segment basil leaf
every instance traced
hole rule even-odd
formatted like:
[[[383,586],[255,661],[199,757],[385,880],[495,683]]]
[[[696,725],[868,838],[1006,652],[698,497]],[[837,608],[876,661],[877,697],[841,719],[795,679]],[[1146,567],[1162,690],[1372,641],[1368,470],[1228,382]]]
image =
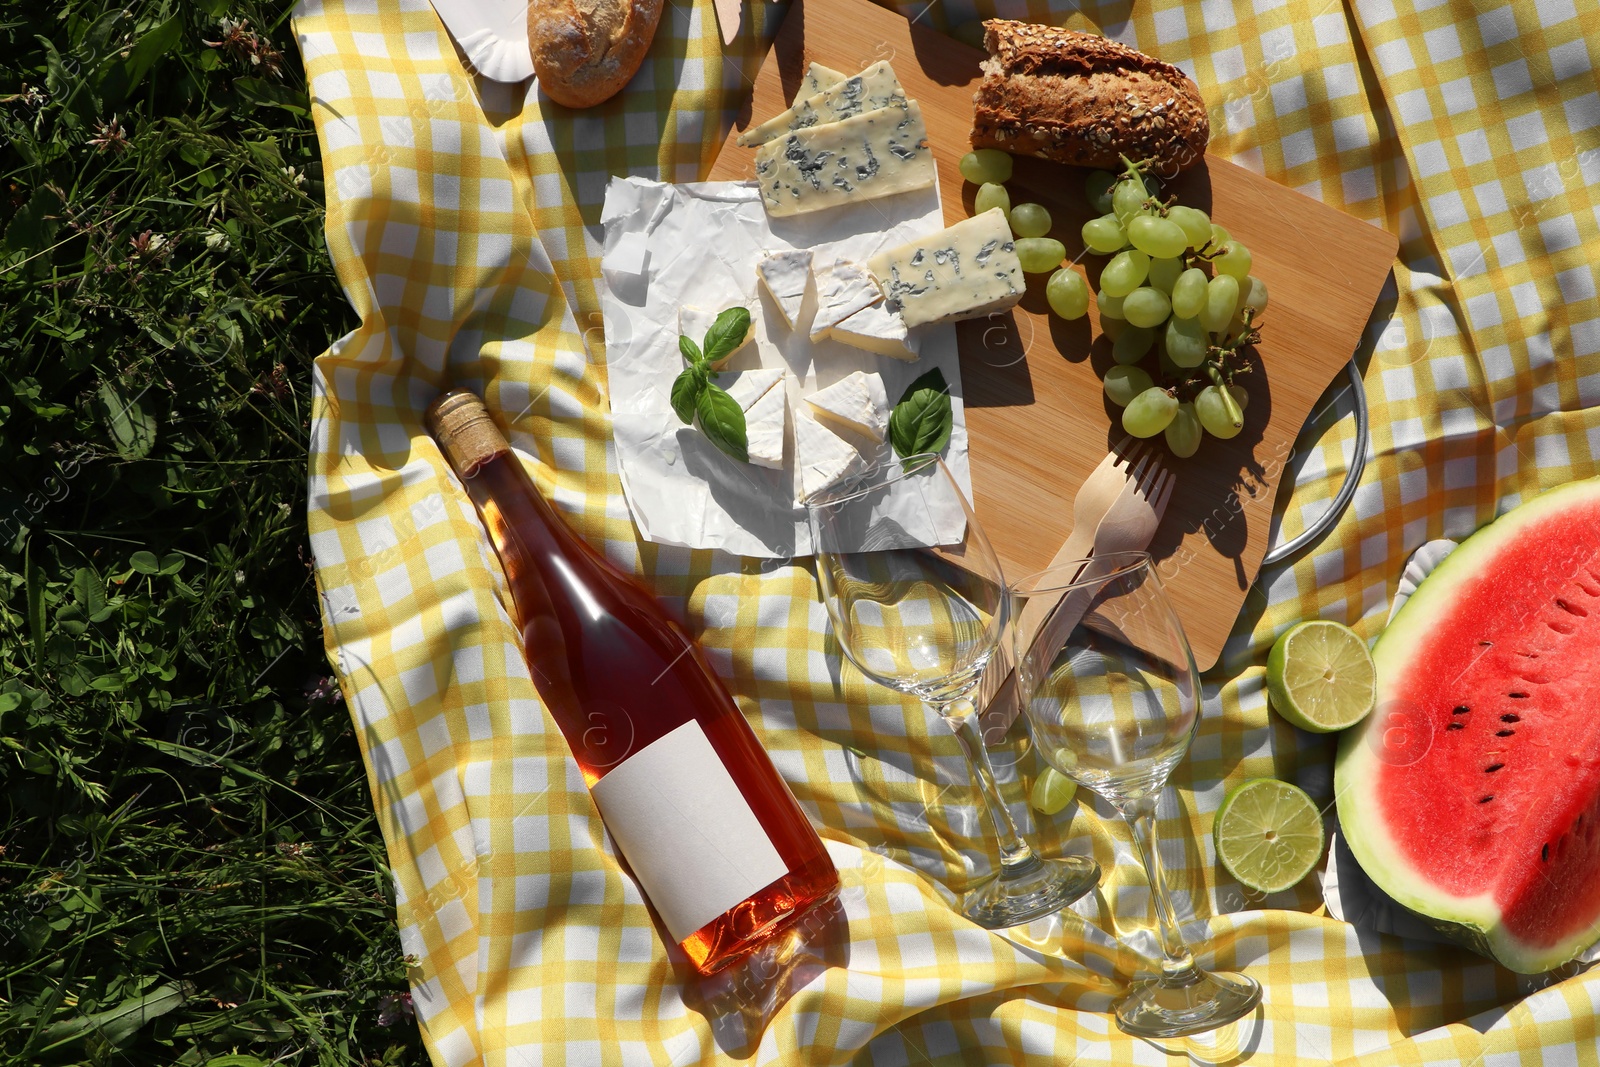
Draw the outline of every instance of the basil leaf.
[[[907,389],[892,411],[889,421],[889,437],[895,453],[903,458],[921,454],[942,452],[949,440],[954,422],[948,384],[936,367],[915,380]]]
[[[679,347],[681,353],[691,366],[695,366],[703,362],[704,358],[700,349],[693,340],[685,335],[679,335]]]
[[[671,403],[674,411],[683,423],[688,424],[693,422],[700,393],[707,385],[705,372],[699,365],[693,365],[682,371],[673,384],[671,391]]]
[[[748,309],[740,306],[722,311],[707,332],[703,343],[704,359],[709,364],[715,364],[724,359],[743,342],[750,330],[751,318]]]
[[[714,384],[707,383],[698,396],[696,409],[702,430],[710,441],[728,455],[742,462],[748,462],[748,451],[745,415],[738,403],[726,391]]]

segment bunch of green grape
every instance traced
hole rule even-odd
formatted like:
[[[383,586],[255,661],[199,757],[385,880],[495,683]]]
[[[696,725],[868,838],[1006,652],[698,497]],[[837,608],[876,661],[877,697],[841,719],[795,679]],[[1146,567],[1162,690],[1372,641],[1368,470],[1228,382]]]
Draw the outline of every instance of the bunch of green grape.
[[[1125,160],[1123,173],[1092,171],[1086,181],[1087,197],[1098,216],[1082,226],[1085,250],[1112,256],[1100,273],[1100,291],[1094,295],[1103,331],[1112,339],[1113,366],[1104,377],[1105,395],[1121,409],[1123,430],[1141,439],[1163,434],[1174,455],[1185,458],[1197,452],[1205,432],[1224,440],[1241,432],[1248,393],[1232,379],[1248,370],[1241,350],[1259,340],[1256,318],[1267,308],[1266,284],[1250,274],[1252,253],[1201,210],[1156,198],[1141,164]],[[1016,238],[1016,250],[1024,272],[1051,273],[1045,292],[1052,311],[1069,321],[1086,315],[1091,295],[1085,278],[1064,261],[1067,252],[1062,242],[1046,237],[1051,228],[1050,213],[1039,204],[1012,205],[1003,183],[1011,177],[1013,159],[1002,151],[984,149],[966,155],[959,164],[964,178],[979,185],[974,206],[980,212],[997,206],[1006,211]]]

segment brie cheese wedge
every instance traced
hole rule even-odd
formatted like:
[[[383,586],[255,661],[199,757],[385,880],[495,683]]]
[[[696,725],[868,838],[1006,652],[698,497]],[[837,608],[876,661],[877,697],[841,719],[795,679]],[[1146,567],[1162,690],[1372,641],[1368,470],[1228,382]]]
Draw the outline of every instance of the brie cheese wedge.
[[[754,465],[774,469],[781,469],[783,465],[788,391],[781,377],[761,396],[745,409],[748,462]]]
[[[880,442],[884,439],[889,419],[889,407],[883,380],[880,375],[858,370],[829,386],[805,398],[817,420],[834,429],[840,429]]]
[[[703,343],[707,332],[725,308],[709,310],[690,305],[684,305],[679,309],[678,322],[679,333],[690,338],[698,348],[703,348]],[[754,321],[752,317],[750,327],[741,341],[722,358],[711,364],[713,369],[721,369],[738,352],[751,342],[754,335]],[[730,303],[729,307],[740,305]]]
[[[729,372],[723,372],[712,379],[713,383],[724,389],[739,405],[742,410],[747,411],[784,379],[785,371],[780,368],[753,368],[733,375]]]
[[[777,305],[788,327],[792,330],[796,328],[804,298],[811,279],[812,252],[808,250],[791,250],[770,254],[758,263],[757,271],[762,283]]]
[[[848,477],[863,470],[866,465],[861,453],[831,430],[797,409],[795,413],[795,462],[800,478],[802,501],[809,500]]]
[[[873,276],[863,268],[853,263],[841,261],[816,272],[817,310],[811,324],[810,337],[813,341],[828,336],[833,327],[860,311],[883,301],[883,293]]]
[[[829,337],[860,349],[912,363],[919,358],[920,338],[909,331],[902,317],[896,312],[889,309],[886,303],[872,305],[857,312],[830,329]]]

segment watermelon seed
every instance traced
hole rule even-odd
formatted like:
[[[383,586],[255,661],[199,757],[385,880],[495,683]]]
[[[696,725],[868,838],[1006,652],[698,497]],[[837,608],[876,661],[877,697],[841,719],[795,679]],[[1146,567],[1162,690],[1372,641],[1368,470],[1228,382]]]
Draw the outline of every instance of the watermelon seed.
[[[1528,699],[1529,694],[1525,692],[1512,692],[1507,694],[1511,699]]]
[[[1494,795],[1487,795],[1480,798],[1478,802],[1482,804],[1490,802],[1494,799]]]
[[[1485,768],[1485,773],[1493,773],[1503,768],[1505,764],[1501,763],[1494,763]]]
[[[1450,722],[1445,729],[1449,730],[1465,730],[1465,725],[1460,722]]]
[[[1458,705],[1452,709],[1452,715],[1464,715],[1470,713],[1470,708],[1463,705]]]
[[[1561,598],[1556,598],[1556,604],[1564,610],[1573,615],[1579,617],[1586,617],[1589,612],[1581,607],[1576,606]]]
[[[1496,732],[1496,737],[1508,737],[1514,735],[1515,731],[1510,729],[1503,729]]]
[[[1502,722],[1511,723],[1515,723],[1520,721],[1520,716],[1513,713],[1502,714],[1500,718]]]
[[[1545,843],[1542,847],[1541,854],[1541,859],[1546,862],[1548,862],[1549,856],[1549,844]]]

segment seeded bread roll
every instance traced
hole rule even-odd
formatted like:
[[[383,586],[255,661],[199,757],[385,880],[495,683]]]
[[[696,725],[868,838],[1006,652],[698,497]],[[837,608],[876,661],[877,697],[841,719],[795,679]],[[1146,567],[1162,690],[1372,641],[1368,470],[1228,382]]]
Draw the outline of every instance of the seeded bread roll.
[[[1079,166],[1119,170],[1123,153],[1133,160],[1150,159],[1159,173],[1172,174],[1201,160],[1211,133],[1205,105],[1196,85],[1178,68],[1099,35],[1009,20],[989,20],[984,23],[989,58],[981,65],[985,75],[976,93],[972,144]]]
[[[530,44],[537,82],[554,101],[572,108],[596,106],[622,89],[636,73],[652,41],[662,11],[662,0],[532,0],[528,14]]]

